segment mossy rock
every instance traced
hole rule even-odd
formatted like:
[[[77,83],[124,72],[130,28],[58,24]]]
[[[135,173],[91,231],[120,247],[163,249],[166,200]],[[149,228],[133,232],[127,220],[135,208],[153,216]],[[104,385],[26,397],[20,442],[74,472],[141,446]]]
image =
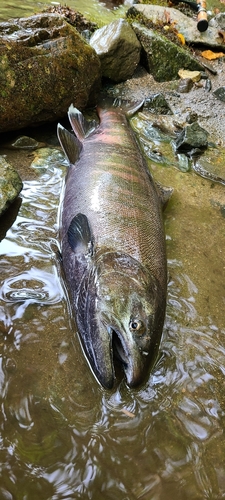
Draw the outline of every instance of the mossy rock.
[[[7,209],[12,202],[16,199],[23,187],[22,180],[17,172],[4,158],[0,156],[0,215]]]
[[[94,50],[90,47],[76,30],[57,14],[40,14],[28,18],[14,19],[6,23],[0,23],[0,132],[17,129],[34,124],[57,120],[66,114],[68,106],[72,103],[81,110],[89,103],[95,104],[97,94],[101,84],[101,70],[99,58]]]
[[[204,70],[203,66],[184,49],[169,40],[164,36],[152,29],[147,28],[138,23],[134,22],[132,26],[142,46],[142,64],[146,67],[147,71],[153,75],[156,81],[162,82],[163,81],[169,81],[178,79],[178,72],[180,68],[203,71]]]

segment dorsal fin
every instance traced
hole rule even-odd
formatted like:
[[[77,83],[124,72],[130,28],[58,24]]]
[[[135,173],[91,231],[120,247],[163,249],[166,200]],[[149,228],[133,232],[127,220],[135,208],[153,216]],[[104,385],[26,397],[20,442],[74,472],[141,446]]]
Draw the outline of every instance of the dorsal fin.
[[[70,246],[75,254],[82,254],[86,255],[88,254],[93,255],[93,244],[91,232],[89,223],[87,217],[83,213],[78,213],[72,220],[69,227],[67,235],[68,235],[68,241]]]
[[[81,150],[82,150],[82,144],[77,137],[76,137],[67,130],[60,124],[58,124],[57,131],[58,138],[61,145],[70,164],[74,165],[79,158]]]
[[[82,141],[87,137],[96,129],[98,125],[96,121],[94,120],[90,121],[90,122],[86,120],[83,114],[76,108],[71,104],[68,111],[68,116],[72,127],[75,134],[80,141]]]

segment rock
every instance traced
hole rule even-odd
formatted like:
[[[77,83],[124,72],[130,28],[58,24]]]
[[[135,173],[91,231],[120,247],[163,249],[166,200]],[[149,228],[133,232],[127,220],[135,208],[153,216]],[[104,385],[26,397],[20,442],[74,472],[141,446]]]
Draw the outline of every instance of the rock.
[[[157,93],[145,99],[144,104],[144,109],[148,109],[149,111],[153,113],[165,115],[168,114],[173,114],[163,94],[159,93]]]
[[[191,78],[183,78],[185,79],[181,79],[178,85],[177,90],[180,93],[187,93],[191,90],[193,86],[193,82]]]
[[[205,81],[204,89],[208,92],[212,89],[212,85],[211,80],[207,78]]]
[[[166,37],[151,29],[145,27],[138,23],[134,22],[132,25],[135,32],[142,46],[144,53],[142,61],[143,64],[146,68],[153,76],[155,80],[160,82],[174,80],[178,78],[178,72],[181,67],[186,69],[202,71],[204,69],[197,60],[192,57],[186,50],[170,41]]]
[[[41,14],[26,18],[15,19],[0,24],[0,132],[7,131],[58,119],[65,115],[71,102],[81,110],[91,101],[94,105],[96,94],[100,86],[100,62],[96,53],[84,40],[75,29],[62,18],[55,14]]]
[[[135,15],[141,14],[149,20],[150,20],[155,24],[163,23],[168,24],[168,18],[169,20],[169,24],[173,24],[175,27],[177,32],[184,36],[186,43],[205,45],[216,48],[220,48],[224,49],[223,39],[218,36],[218,31],[215,27],[209,26],[205,32],[199,32],[196,26],[196,21],[190,17],[187,16],[177,9],[155,5],[136,4],[128,10],[127,15],[131,14]]]
[[[0,155],[0,216],[16,198],[19,194],[23,186],[21,179],[19,175],[15,169]]]
[[[196,82],[200,81],[201,77],[201,72],[199,71],[190,71],[182,69],[181,68],[178,72],[178,75],[183,79],[190,79],[194,82]]]
[[[103,76],[109,78],[115,82],[119,82],[131,78],[139,62],[141,46],[131,26],[123,19],[119,19],[96,31],[92,36],[90,40],[90,44],[95,50],[99,57],[101,62],[102,72]]]
[[[208,145],[208,132],[204,129],[195,121],[191,124],[184,127],[183,131],[180,134],[175,142],[176,152],[185,152],[190,151],[194,148],[198,148],[202,150],[206,149]]]
[[[225,87],[223,86],[224,87],[217,88],[213,93],[216,98],[224,102],[225,102]]]
[[[217,29],[225,30],[225,13],[223,12],[221,12],[219,13],[209,21],[209,26],[214,28]]]
[[[198,116],[196,112],[192,111],[191,111],[187,113],[186,118],[186,123],[190,124],[196,122],[198,120]]]
[[[27,150],[30,151],[34,150],[40,147],[44,147],[44,143],[41,143],[30,137],[26,136],[18,136],[14,141],[9,144],[6,144],[6,147],[9,149]]]

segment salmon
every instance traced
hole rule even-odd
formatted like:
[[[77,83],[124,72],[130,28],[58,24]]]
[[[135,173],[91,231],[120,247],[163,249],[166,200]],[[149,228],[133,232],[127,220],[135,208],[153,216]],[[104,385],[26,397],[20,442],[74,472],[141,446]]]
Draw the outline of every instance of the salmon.
[[[108,107],[103,104],[97,108],[100,123],[88,122],[82,113],[71,105],[68,114],[73,133],[58,124],[58,137],[69,163],[62,206],[60,233],[62,261],[73,312],[84,353],[96,378],[104,388],[111,389],[116,382],[117,366],[122,367],[128,387],[136,387],[145,381],[157,357],[165,316],[167,280],[167,270],[165,240],[162,213],[162,198],[154,182],[123,108],[115,105]],[[136,111],[141,102],[133,107]]]

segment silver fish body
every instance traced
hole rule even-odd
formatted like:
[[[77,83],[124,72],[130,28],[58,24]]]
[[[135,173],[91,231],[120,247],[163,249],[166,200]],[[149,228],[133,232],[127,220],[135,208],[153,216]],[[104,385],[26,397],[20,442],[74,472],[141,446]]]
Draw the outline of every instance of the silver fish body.
[[[60,236],[61,240],[62,261],[79,335],[87,359],[98,381],[106,388],[112,388],[115,381],[115,357],[123,367],[127,384],[131,387],[137,386],[144,381],[156,358],[161,337],[165,313],[167,277],[165,242],[162,215],[162,204],[157,190],[123,110],[113,107],[106,109],[99,107],[98,112],[101,123],[97,126],[92,123],[88,125],[81,113],[71,105],[68,114],[75,135],[58,125],[58,137],[70,163],[66,179],[62,211]]]

